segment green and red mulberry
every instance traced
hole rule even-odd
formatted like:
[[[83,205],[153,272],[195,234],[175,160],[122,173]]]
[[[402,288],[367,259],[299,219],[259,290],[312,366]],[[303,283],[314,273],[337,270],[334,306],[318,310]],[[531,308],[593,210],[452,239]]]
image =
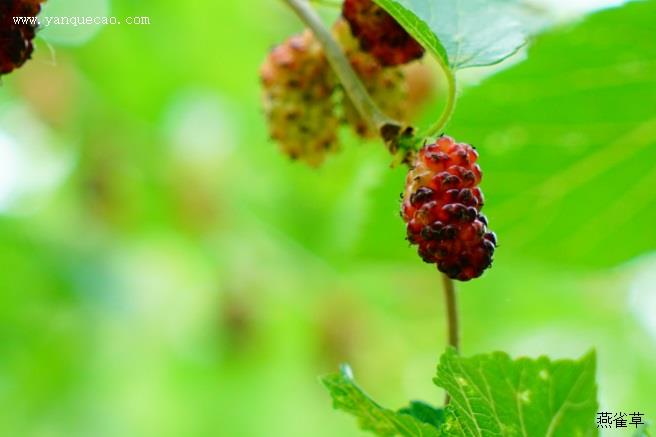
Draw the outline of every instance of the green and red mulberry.
[[[293,159],[303,160],[311,165],[316,166],[322,163],[327,153],[337,148],[339,120],[332,97],[336,88],[336,79],[319,44],[310,31],[306,30],[303,34],[292,37],[271,51],[261,68],[261,77],[264,90],[264,107],[268,121],[270,136],[278,142],[283,152]]]
[[[442,136],[436,142],[424,146],[417,154],[414,165],[407,176],[406,189],[403,199],[401,214],[407,225],[407,237],[410,243],[418,246],[418,253],[425,262],[436,264],[439,270],[451,278],[465,281],[481,276],[485,269],[491,266],[493,256],[497,243],[495,234],[487,230],[487,218],[480,212],[484,202],[483,194],[478,186],[483,175],[477,162],[478,154],[472,146],[462,143],[458,143],[448,136]]]
[[[342,15],[349,24],[354,36],[358,39],[363,50],[371,53],[385,66],[401,65],[422,57],[424,53],[423,47],[390,15],[386,11],[371,0],[344,0]]]
[[[36,35],[37,26],[36,22],[26,22],[16,23],[13,18],[25,18],[36,17],[40,11],[42,0],[0,0],[0,75],[7,74],[20,67],[31,57],[34,48],[33,41]]]

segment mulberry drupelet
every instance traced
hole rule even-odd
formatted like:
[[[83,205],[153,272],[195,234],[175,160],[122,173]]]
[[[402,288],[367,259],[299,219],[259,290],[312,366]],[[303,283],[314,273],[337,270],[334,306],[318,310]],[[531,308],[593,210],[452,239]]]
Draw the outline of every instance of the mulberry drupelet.
[[[410,243],[418,246],[418,253],[425,262],[436,264],[439,270],[451,278],[465,281],[481,276],[485,269],[490,267],[497,242],[495,234],[487,230],[487,220],[480,211],[484,203],[483,194],[478,186],[482,176],[480,168],[476,162],[479,156],[472,146],[462,143],[457,143],[450,137],[442,136],[435,143],[424,146],[417,154],[415,162],[407,177],[406,185],[401,214],[407,225],[407,237]]]

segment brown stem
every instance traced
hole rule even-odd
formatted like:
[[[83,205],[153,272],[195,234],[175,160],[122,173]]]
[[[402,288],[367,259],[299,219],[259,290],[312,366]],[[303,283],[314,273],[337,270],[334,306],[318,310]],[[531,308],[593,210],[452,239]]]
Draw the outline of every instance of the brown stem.
[[[317,13],[312,7],[307,0],[284,0],[313,32],[315,36],[323,48],[328,61],[338,77],[347,94],[364,120],[385,138],[390,132],[399,133],[403,130],[401,123],[385,115],[378,107],[369,94],[340,47],[328,29],[323,23]]]
[[[459,329],[459,323],[456,292],[454,281],[444,274],[442,274],[443,286],[446,307],[448,340],[449,345],[456,349],[458,352],[460,344]],[[445,405],[449,405],[450,397],[447,392],[445,399]]]

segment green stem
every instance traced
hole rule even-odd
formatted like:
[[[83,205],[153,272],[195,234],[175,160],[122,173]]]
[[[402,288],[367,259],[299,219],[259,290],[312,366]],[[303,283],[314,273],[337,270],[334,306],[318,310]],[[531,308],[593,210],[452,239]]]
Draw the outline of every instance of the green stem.
[[[457,300],[454,281],[444,274],[442,274],[443,286],[446,308],[448,341],[449,345],[459,351],[460,344],[459,331],[459,322]],[[447,392],[445,396],[445,405],[448,405],[450,401],[450,397]]]
[[[459,320],[458,316],[456,292],[455,288],[454,281],[446,275],[442,274],[444,293],[446,305],[448,341],[449,345],[459,351]]]
[[[440,65],[446,77],[448,90],[447,100],[441,115],[437,121],[425,132],[425,137],[431,137],[442,133],[445,127],[451,118],[455,110],[457,93],[456,80],[455,75],[452,69],[442,61],[439,61]]]
[[[402,131],[402,124],[385,115],[378,107],[371,97],[339,45],[335,40],[331,33],[323,23],[317,13],[312,7],[307,0],[283,0],[292,8],[299,17],[312,31],[324,50],[327,59],[341,83],[345,91],[364,120],[378,131],[384,139],[390,136],[390,132],[397,133]]]

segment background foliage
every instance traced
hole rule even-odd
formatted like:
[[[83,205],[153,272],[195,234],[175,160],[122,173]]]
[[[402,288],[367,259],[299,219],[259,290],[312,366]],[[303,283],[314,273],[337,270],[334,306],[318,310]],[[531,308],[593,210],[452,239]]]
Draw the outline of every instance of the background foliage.
[[[406,244],[397,201],[405,176],[403,168],[388,169],[389,157],[379,144],[350,141],[317,172],[285,160],[268,140],[259,105],[258,66],[269,47],[302,27],[279,1],[221,2],[133,2],[128,0],[51,2],[46,11],[53,14],[81,10],[118,15],[150,15],[153,25],[44,30],[36,59],[2,82],[0,102],[0,434],[24,436],[127,435],[358,436],[351,417],[336,413],[315,375],[333,371],[341,361],[350,361],[361,385],[384,405],[398,409],[411,397],[439,403],[443,394],[430,383],[445,343],[438,276]],[[642,411],[653,420],[656,383],[656,271],[653,191],[656,127],[656,44],[653,39],[656,4],[650,0],[600,12],[586,20],[571,21],[537,37],[525,61],[464,90],[449,133],[478,146],[485,175],[486,211],[501,243],[494,268],[480,280],[461,286],[464,354],[506,349],[512,354],[578,357],[591,347],[597,348],[601,408],[610,411]]]

